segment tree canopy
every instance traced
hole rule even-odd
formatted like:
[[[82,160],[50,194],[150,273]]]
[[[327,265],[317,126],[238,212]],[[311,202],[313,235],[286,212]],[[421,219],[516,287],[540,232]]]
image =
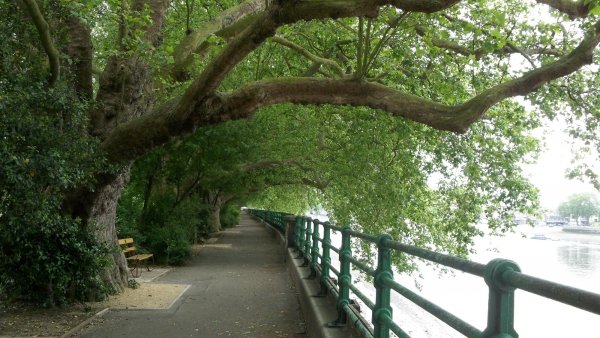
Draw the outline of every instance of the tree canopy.
[[[507,230],[513,212],[533,212],[537,206],[535,190],[523,176],[521,165],[534,158],[539,144],[528,133],[547,119],[564,119],[571,134],[583,140],[592,151],[600,152],[598,45],[600,41],[599,3],[595,0],[464,1],[454,0],[246,1],[160,0],[22,0],[2,5],[2,65],[0,101],[3,122],[25,120],[18,107],[34,106],[56,118],[44,137],[56,135],[53,142],[71,138],[73,143],[61,145],[64,183],[51,181],[39,191],[57,193],[51,212],[72,219],[101,242],[114,246],[117,202],[131,174],[131,181],[124,194],[128,207],[120,213],[121,221],[139,222],[160,199],[162,214],[173,209],[190,216],[188,205],[201,204],[208,208],[210,230],[218,229],[219,209],[232,201],[296,212],[318,204],[328,209],[336,221],[363,227],[365,231],[387,231],[400,240],[464,255],[478,230],[472,225],[484,216],[495,231]],[[114,264],[101,277],[116,288],[124,283],[125,260],[117,253],[108,256]],[[24,181],[16,179],[18,190],[5,189],[0,200],[0,221],[13,206]],[[576,173],[593,181],[598,175],[583,164]],[[36,96],[18,96],[19,86],[31,89]],[[18,138],[10,137],[6,151],[14,153]],[[21,135],[21,129],[3,124],[5,131]],[[523,97],[533,105],[526,110],[516,97]],[[73,148],[82,159],[81,166],[73,158]],[[28,150],[39,146],[31,139]]]
[[[575,218],[579,225],[579,218],[583,218],[587,220],[593,216],[600,216],[600,202],[595,194],[591,193],[580,193],[578,194],[574,194],[568,197],[568,199],[561,203],[558,208],[559,215],[564,217]]]

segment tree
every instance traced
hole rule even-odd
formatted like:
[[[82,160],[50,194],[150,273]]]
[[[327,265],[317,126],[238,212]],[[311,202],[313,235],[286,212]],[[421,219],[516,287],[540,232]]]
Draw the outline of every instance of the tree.
[[[39,35],[17,33],[11,37],[24,40],[39,62],[35,66],[49,71],[48,89],[61,84],[71,86],[82,102],[89,102],[90,134],[99,139],[101,149],[114,168],[96,176],[94,189],[78,188],[64,194],[63,212],[84,221],[82,226],[93,223],[100,225],[92,234],[105,243],[114,244],[116,205],[133,161],[149,151],[204,128],[253,116],[258,110],[286,103],[371,108],[408,122],[398,129],[385,131],[399,134],[412,129],[411,138],[422,139],[418,146],[430,150],[440,164],[486,181],[498,171],[510,174],[500,190],[493,192],[464,184],[452,183],[448,176],[441,186],[444,193],[425,208],[434,209],[438,203],[456,214],[466,200],[465,220],[472,220],[483,204],[484,193],[495,195],[496,206],[487,205],[489,214],[514,206],[522,197],[524,183],[512,174],[514,159],[524,155],[513,142],[497,143],[504,146],[487,153],[489,139],[476,135],[510,136],[515,125],[520,132],[533,127],[541,117],[564,114],[581,126],[579,136],[598,141],[598,74],[592,66],[600,38],[597,1],[538,0],[534,2],[510,1],[498,2],[445,0],[267,1],[259,0],[210,2],[151,0],[71,2],[58,0],[38,1],[24,0],[8,4],[4,21],[35,27]],[[126,262],[117,252],[109,258],[115,264],[101,277],[118,290],[125,282]],[[433,131],[438,130],[465,135],[469,134],[481,143],[462,154],[454,148],[462,146],[463,137]],[[530,114],[508,99],[525,95],[541,109]],[[490,165],[479,168],[475,151],[480,151]],[[428,147],[428,138],[447,143],[445,147]],[[549,13],[547,19],[529,20],[538,12]],[[338,200],[333,204],[350,206],[351,199]],[[369,190],[368,180],[354,194]],[[412,155],[420,157],[421,149],[413,149]],[[405,227],[418,232],[414,222]],[[416,165],[411,168],[426,171],[430,169]],[[341,184],[330,193],[345,189]],[[511,165],[501,165],[507,156]],[[369,170],[371,179],[379,171]]]
[[[583,218],[589,221],[589,217],[600,215],[600,202],[595,194],[591,193],[580,193],[572,195],[565,201],[559,205],[558,210],[560,216],[570,218],[574,217],[579,225],[579,218]]]

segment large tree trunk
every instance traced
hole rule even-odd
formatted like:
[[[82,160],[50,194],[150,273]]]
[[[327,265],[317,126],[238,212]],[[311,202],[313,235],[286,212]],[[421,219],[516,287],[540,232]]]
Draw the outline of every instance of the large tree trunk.
[[[212,233],[217,232],[221,230],[220,214],[221,208],[221,204],[217,205],[211,206],[208,220],[208,224],[210,233]]]
[[[99,188],[89,202],[90,204],[88,223],[88,227],[98,241],[104,243],[109,247],[114,249],[107,258],[111,264],[105,269],[100,276],[107,286],[118,292],[122,291],[125,285],[127,285],[128,273],[127,261],[117,244],[116,221],[116,214],[119,197],[123,188],[126,184],[129,178],[129,168],[115,176],[116,177],[107,184]]]
[[[204,193],[203,200],[205,204],[209,206],[209,216],[207,222],[209,232],[212,233],[217,232],[221,230],[220,214],[221,208],[224,204],[221,197],[219,191],[209,190]]]
[[[106,138],[118,125],[140,117],[152,110],[154,99],[152,92],[153,79],[151,69],[145,61],[138,57],[115,57],[109,60],[100,78],[100,87],[96,98],[97,108],[91,115],[92,133],[102,139]],[[98,225],[93,229],[96,239],[113,247],[117,246],[116,221],[116,213],[118,201],[122,190],[129,178],[129,165],[124,171],[98,186],[92,198],[86,201],[87,219],[88,223]],[[132,8],[138,13],[147,5],[151,8],[153,23],[147,28],[145,38],[154,46],[160,45],[162,39],[160,31],[167,7],[167,1],[163,0],[143,1],[134,1]],[[127,283],[127,262],[123,254],[116,248],[109,258],[114,264],[106,268],[100,277],[105,283],[116,291],[121,291]],[[132,133],[131,138],[137,137]]]

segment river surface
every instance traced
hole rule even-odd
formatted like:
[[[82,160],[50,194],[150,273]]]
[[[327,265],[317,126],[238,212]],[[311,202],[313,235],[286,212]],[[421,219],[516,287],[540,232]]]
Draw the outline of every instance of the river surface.
[[[566,233],[559,227],[540,226],[535,228],[521,227],[513,234],[503,237],[486,237],[478,239],[475,244],[476,253],[471,255],[470,259],[484,264],[495,258],[504,258],[513,260],[519,265],[523,273],[600,294],[600,235],[585,235]],[[481,330],[485,329],[487,318],[488,289],[482,278],[460,272],[442,274],[439,269],[423,264],[420,270],[421,278],[416,278],[420,286],[420,290],[415,285],[415,276],[396,274],[395,279],[401,284],[456,315]],[[515,296],[515,328],[521,338],[554,337],[600,338],[600,316],[517,289]],[[412,337],[464,337],[456,331],[396,293],[392,298],[394,313],[394,320]],[[359,288],[374,300],[375,293],[370,283],[358,280]],[[362,315],[369,320],[371,315],[367,307],[362,305]],[[339,234],[332,237],[332,244],[339,247],[340,240]],[[533,235],[545,235],[546,240],[532,239]],[[337,256],[332,253],[332,261],[336,262]]]

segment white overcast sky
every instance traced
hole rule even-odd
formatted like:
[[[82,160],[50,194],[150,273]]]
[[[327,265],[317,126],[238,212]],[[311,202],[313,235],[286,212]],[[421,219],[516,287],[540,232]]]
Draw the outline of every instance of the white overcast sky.
[[[531,181],[540,191],[540,201],[543,208],[553,211],[571,194],[583,192],[591,192],[598,193],[591,184],[582,182],[578,180],[570,180],[565,177],[566,170],[571,166],[571,162],[574,156],[570,138],[562,129],[560,122],[553,122],[548,125],[536,131],[535,135],[541,134],[543,139],[544,145],[543,149],[536,164],[527,166],[524,168],[527,175]],[[591,157],[587,160],[594,164],[596,168],[600,168],[600,159]]]

